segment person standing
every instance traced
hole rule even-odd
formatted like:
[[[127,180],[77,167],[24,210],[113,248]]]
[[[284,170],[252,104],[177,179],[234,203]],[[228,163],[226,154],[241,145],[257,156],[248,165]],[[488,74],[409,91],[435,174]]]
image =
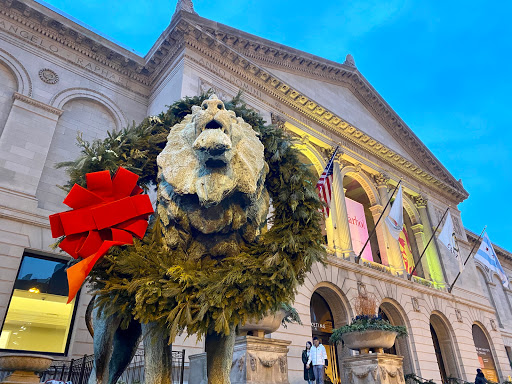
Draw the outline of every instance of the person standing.
[[[324,346],[320,342],[318,338],[314,336],[313,341],[313,345],[310,350],[310,356],[306,365],[306,368],[309,369],[312,364],[315,378],[316,378],[316,384],[324,384],[324,371],[327,364],[327,354]]]
[[[487,382],[487,380],[484,375],[481,369],[477,369],[477,374],[475,380],[475,384],[486,384]]]
[[[306,349],[302,351],[302,361],[304,365],[304,380],[309,384],[313,384],[315,380],[314,372],[313,371],[313,367],[309,366],[309,368],[305,368],[308,362],[310,356],[312,344],[309,340],[306,344]]]

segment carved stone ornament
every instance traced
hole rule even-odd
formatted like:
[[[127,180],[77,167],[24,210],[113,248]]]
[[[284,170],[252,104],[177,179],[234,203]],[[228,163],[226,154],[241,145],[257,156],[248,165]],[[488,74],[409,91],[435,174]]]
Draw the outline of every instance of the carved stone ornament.
[[[271,123],[277,127],[283,129],[284,129],[285,123],[285,121],[281,116],[274,113],[271,113]]]
[[[257,365],[257,361],[255,356],[249,353],[250,363],[251,369],[252,371],[256,371]]]
[[[413,297],[411,298],[412,304],[414,311],[419,312],[420,312],[420,305],[418,299],[415,297]]]
[[[56,72],[50,69],[46,68],[39,70],[39,76],[42,81],[48,84],[55,84],[59,81],[59,77]]]
[[[259,356],[259,360],[261,364],[265,367],[270,368],[274,366],[274,365],[278,360],[278,358],[272,359],[263,359],[260,357]]]
[[[367,291],[366,286],[363,282],[359,281],[358,281],[357,285],[358,293],[361,297],[367,297]]]
[[[286,372],[287,362],[287,358],[286,356],[284,356],[279,357],[279,366],[281,374]]]
[[[490,319],[490,324],[493,331],[497,331],[497,327],[496,323],[494,319]]]
[[[414,197],[414,200],[416,207],[420,208],[421,207],[426,207],[427,205],[427,199],[425,196],[419,195]]]
[[[346,58],[343,64],[344,64],[351,67],[356,67],[354,58],[353,57],[351,54],[347,54],[346,57]]]
[[[241,356],[238,361],[237,364],[240,372],[242,372],[244,368],[245,362],[245,356]]]
[[[455,309],[455,313],[456,315],[457,321],[462,323],[463,321],[463,319],[461,311],[459,309]]]
[[[388,182],[389,182],[389,178],[386,174],[382,173],[380,173],[378,174],[373,176],[375,182],[377,186],[377,187],[386,186],[387,186]]]

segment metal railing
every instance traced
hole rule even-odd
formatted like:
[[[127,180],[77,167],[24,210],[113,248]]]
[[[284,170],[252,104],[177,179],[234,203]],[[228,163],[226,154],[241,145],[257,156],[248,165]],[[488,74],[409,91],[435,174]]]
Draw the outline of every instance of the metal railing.
[[[68,361],[54,361],[54,364],[47,370],[39,375],[41,382],[52,380],[64,382],[70,382],[73,384],[87,384],[94,367],[94,355],[85,355],[81,358]],[[144,384],[144,351],[142,350],[136,353],[129,365],[118,380],[118,384]],[[181,351],[172,351],[172,358],[171,381],[174,384],[184,384],[185,349]],[[13,372],[0,370],[0,383]]]

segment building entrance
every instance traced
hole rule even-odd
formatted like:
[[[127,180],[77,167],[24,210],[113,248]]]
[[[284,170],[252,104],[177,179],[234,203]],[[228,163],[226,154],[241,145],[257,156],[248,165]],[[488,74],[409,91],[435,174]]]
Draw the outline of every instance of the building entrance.
[[[329,339],[335,326],[331,310],[325,299],[319,294],[315,292],[312,296],[310,308],[311,316],[312,337],[317,337],[324,346],[326,350],[328,358],[328,365],[326,370],[325,383],[341,384],[338,363],[338,358],[335,344],[330,343]]]

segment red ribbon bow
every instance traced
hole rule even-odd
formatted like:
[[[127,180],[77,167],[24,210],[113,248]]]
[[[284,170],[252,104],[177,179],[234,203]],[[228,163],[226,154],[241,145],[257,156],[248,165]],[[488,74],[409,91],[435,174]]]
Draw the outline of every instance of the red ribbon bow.
[[[69,284],[68,303],[72,301],[96,262],[107,253],[111,246],[133,244],[133,235],[142,240],[148,225],[148,216],[154,212],[148,195],[142,195],[142,189],[137,184],[139,176],[125,169],[120,167],[112,179],[109,171],[103,171],[86,174],[87,189],[75,184],[63,202],[73,210],[51,215],[49,218],[53,237],[66,236],[58,246],[77,260],[79,256],[84,259],[66,270]]]

